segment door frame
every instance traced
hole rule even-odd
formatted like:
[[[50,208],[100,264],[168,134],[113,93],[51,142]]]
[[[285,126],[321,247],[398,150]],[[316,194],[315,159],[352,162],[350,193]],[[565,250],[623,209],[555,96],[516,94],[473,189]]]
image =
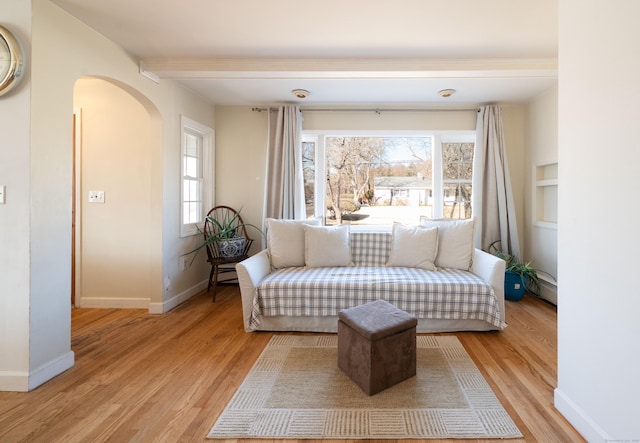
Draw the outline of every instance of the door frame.
[[[72,196],[72,242],[71,246],[72,250],[71,267],[71,301],[72,307],[81,308],[82,292],[81,294],[82,283],[82,261],[81,257],[82,245],[82,226],[81,222],[82,218],[82,182],[81,177],[82,167],[82,108],[74,108],[73,113],[73,173]]]

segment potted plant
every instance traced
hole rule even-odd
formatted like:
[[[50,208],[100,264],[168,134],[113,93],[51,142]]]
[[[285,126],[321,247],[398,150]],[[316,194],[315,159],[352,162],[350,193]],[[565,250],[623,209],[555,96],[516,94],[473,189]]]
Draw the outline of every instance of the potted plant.
[[[244,223],[240,217],[240,211],[226,210],[228,209],[223,207],[218,211],[212,211],[206,216],[203,228],[197,227],[204,239],[200,244],[190,251],[181,255],[195,254],[194,258],[201,249],[207,248],[210,260],[214,258],[225,260],[232,260],[246,255],[251,244],[252,240],[245,237],[244,233],[246,226],[253,227],[262,234],[262,231],[254,225],[248,223]]]
[[[517,256],[505,253],[498,249],[496,245],[500,240],[492,242],[488,251],[506,261],[505,274],[505,299],[513,301],[518,301],[522,299],[524,295],[525,289],[535,295],[540,294],[540,281],[538,276],[538,272],[531,264],[531,262],[522,262]]]

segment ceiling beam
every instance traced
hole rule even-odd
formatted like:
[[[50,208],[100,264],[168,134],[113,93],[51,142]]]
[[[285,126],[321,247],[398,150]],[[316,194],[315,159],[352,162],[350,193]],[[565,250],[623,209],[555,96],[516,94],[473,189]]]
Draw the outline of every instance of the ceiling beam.
[[[151,73],[159,78],[173,79],[240,78],[266,79],[279,78],[335,79],[341,78],[514,78],[557,77],[557,59],[544,58],[500,59],[442,59],[340,58],[169,58],[150,58],[140,60],[140,72]]]

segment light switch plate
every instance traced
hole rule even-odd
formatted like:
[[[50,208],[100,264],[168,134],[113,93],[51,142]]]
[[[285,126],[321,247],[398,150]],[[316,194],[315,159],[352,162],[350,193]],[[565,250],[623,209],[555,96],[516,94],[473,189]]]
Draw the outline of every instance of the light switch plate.
[[[105,201],[105,195],[104,191],[89,191],[89,195],[88,200],[89,203],[104,203]]]
[[[6,202],[6,185],[0,185],[0,204],[5,204]]]

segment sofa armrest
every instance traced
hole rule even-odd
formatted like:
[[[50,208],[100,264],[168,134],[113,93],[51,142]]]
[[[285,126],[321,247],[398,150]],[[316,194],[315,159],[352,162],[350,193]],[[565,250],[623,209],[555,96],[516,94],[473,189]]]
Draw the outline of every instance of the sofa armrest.
[[[476,248],[474,252],[472,272],[486,281],[492,286],[497,297],[503,322],[505,321],[504,284],[506,262],[494,255]]]
[[[257,254],[246,259],[236,265],[236,269],[240,288],[242,302],[243,320],[245,331],[250,332],[251,330],[249,322],[253,306],[254,296],[259,284],[271,271],[270,259],[267,250],[263,250]]]

